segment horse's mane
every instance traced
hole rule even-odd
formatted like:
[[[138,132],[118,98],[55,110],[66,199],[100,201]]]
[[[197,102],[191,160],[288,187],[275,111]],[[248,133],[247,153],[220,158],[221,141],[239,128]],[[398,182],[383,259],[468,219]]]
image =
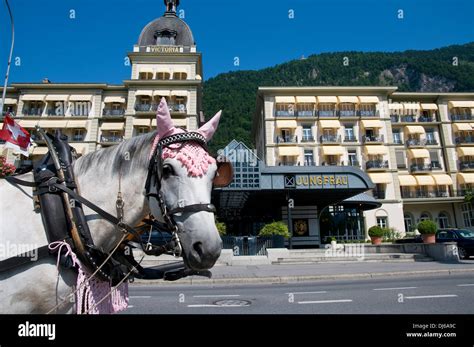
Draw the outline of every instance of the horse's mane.
[[[74,167],[76,175],[82,175],[94,168],[99,173],[111,171],[113,176],[120,172],[123,175],[127,175],[132,168],[142,167],[146,168],[148,164],[148,160],[153,140],[156,135],[155,131],[126,140],[118,145],[100,149],[90,153],[80,158],[75,162]]]

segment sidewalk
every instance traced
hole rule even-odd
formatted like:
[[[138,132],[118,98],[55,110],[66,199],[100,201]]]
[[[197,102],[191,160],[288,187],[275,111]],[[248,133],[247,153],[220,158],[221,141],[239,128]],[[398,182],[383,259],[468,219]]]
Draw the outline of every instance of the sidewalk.
[[[231,266],[218,265],[211,269],[213,275],[211,279],[195,276],[189,277],[173,282],[158,280],[135,280],[134,284],[143,285],[150,284],[157,285],[222,284],[237,284],[281,283],[324,280],[349,279],[364,279],[394,277],[449,275],[462,274],[472,274],[474,279],[474,260],[467,260],[456,264],[452,264],[436,262],[384,263],[355,262],[349,263],[331,263],[304,265],[265,265]]]

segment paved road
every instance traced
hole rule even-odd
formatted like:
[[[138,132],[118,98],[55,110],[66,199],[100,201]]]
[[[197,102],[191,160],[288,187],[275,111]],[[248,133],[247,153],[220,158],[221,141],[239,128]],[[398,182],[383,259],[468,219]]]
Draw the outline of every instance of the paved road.
[[[287,284],[243,285],[184,285],[178,286],[134,285],[130,286],[130,308],[125,312],[131,314],[301,314],[455,314],[474,314],[474,276],[465,274],[433,277],[376,279],[366,280],[340,280]]]

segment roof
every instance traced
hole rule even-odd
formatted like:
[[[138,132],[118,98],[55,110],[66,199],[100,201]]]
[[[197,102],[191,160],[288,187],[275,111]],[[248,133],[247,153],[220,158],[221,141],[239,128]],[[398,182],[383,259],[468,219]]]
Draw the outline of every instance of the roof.
[[[191,46],[195,45],[194,37],[190,28],[183,20],[179,18],[174,14],[166,13],[165,15],[152,21],[144,27],[140,35],[138,42],[138,46],[149,46],[156,45],[156,32],[159,31],[167,30],[176,32],[176,37],[175,46]]]
[[[369,210],[381,207],[382,204],[379,202],[373,197],[365,193],[361,193],[346,199],[341,202],[341,204],[356,204],[361,205],[361,209],[365,210]]]

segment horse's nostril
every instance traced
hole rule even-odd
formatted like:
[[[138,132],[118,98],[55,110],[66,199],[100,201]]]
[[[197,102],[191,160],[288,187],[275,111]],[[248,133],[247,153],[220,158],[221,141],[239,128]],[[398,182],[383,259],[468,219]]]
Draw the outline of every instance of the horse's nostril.
[[[197,242],[193,244],[193,247],[194,249],[201,258],[203,253],[202,247],[202,243],[201,242]]]

